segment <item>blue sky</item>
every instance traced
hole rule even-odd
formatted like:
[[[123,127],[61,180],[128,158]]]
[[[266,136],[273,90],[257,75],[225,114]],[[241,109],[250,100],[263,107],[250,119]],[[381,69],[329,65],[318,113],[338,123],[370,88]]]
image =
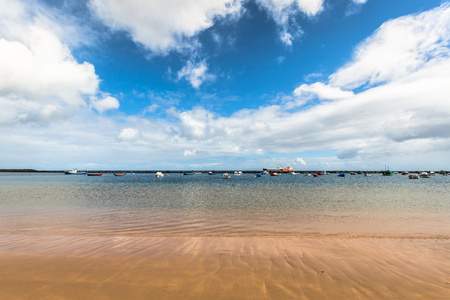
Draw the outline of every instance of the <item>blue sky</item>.
[[[268,167],[291,166],[298,170],[383,169],[386,164],[393,169],[450,169],[450,101],[450,5],[448,1],[328,0],[182,0],[149,1],[141,0],[65,0],[4,0],[0,7],[0,168],[71,169],[133,169],[138,170],[227,169],[256,170]]]

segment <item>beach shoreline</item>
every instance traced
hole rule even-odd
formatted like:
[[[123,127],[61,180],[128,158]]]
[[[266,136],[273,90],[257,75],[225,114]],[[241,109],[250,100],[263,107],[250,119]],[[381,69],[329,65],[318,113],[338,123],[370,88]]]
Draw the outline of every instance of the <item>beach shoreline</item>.
[[[125,298],[144,299],[356,299],[446,299],[450,293],[450,239],[424,239],[324,237],[159,237],[99,236],[44,236],[7,234],[0,236],[0,299],[121,299]]]

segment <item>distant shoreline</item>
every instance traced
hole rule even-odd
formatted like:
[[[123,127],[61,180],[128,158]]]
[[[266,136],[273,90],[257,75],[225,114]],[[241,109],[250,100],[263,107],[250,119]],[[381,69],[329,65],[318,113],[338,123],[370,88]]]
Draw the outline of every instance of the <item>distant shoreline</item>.
[[[219,174],[227,172],[228,173],[232,173],[238,169],[234,170],[79,170],[80,172],[99,173],[131,173],[140,174],[161,172],[166,173],[174,173],[195,172],[208,173],[210,172]],[[46,170],[24,169],[0,169],[0,173],[63,173],[68,170]],[[349,173],[356,172],[361,172],[368,173],[372,174],[381,173],[381,171],[349,170],[334,170],[332,171],[326,171],[327,174]],[[301,174],[312,173],[316,173],[324,170],[294,170],[294,172]],[[242,171],[242,173],[246,173],[253,174],[262,172],[262,168],[261,170],[252,170]],[[412,170],[406,172],[413,173],[419,173],[425,171],[429,172],[431,170]],[[291,172],[276,172],[282,174],[288,174]],[[438,174],[440,170],[433,170]],[[392,171],[400,173],[399,174],[404,171]]]

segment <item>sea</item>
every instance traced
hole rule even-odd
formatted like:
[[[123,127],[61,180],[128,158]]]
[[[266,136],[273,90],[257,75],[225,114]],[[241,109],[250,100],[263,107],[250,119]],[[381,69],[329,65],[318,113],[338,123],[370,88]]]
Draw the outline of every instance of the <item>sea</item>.
[[[373,173],[371,177],[360,175],[339,177],[335,173],[317,177],[285,174],[275,177],[256,178],[255,174],[246,173],[223,180],[220,175],[171,173],[159,179],[153,173],[128,175],[117,177],[106,173],[98,177],[52,173],[0,173],[0,235],[111,236],[188,237],[254,237],[275,236],[298,237],[339,237],[431,239],[450,239],[450,176],[439,175],[413,180],[399,174],[388,176]]]

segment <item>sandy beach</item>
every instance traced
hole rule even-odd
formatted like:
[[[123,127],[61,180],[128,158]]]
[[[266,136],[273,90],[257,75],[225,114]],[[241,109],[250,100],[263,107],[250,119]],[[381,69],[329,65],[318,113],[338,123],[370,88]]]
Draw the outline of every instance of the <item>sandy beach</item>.
[[[450,295],[450,241],[446,239],[398,239],[327,237],[142,237],[124,236],[53,236],[1,235],[0,240],[0,299],[7,299],[448,299]]]

